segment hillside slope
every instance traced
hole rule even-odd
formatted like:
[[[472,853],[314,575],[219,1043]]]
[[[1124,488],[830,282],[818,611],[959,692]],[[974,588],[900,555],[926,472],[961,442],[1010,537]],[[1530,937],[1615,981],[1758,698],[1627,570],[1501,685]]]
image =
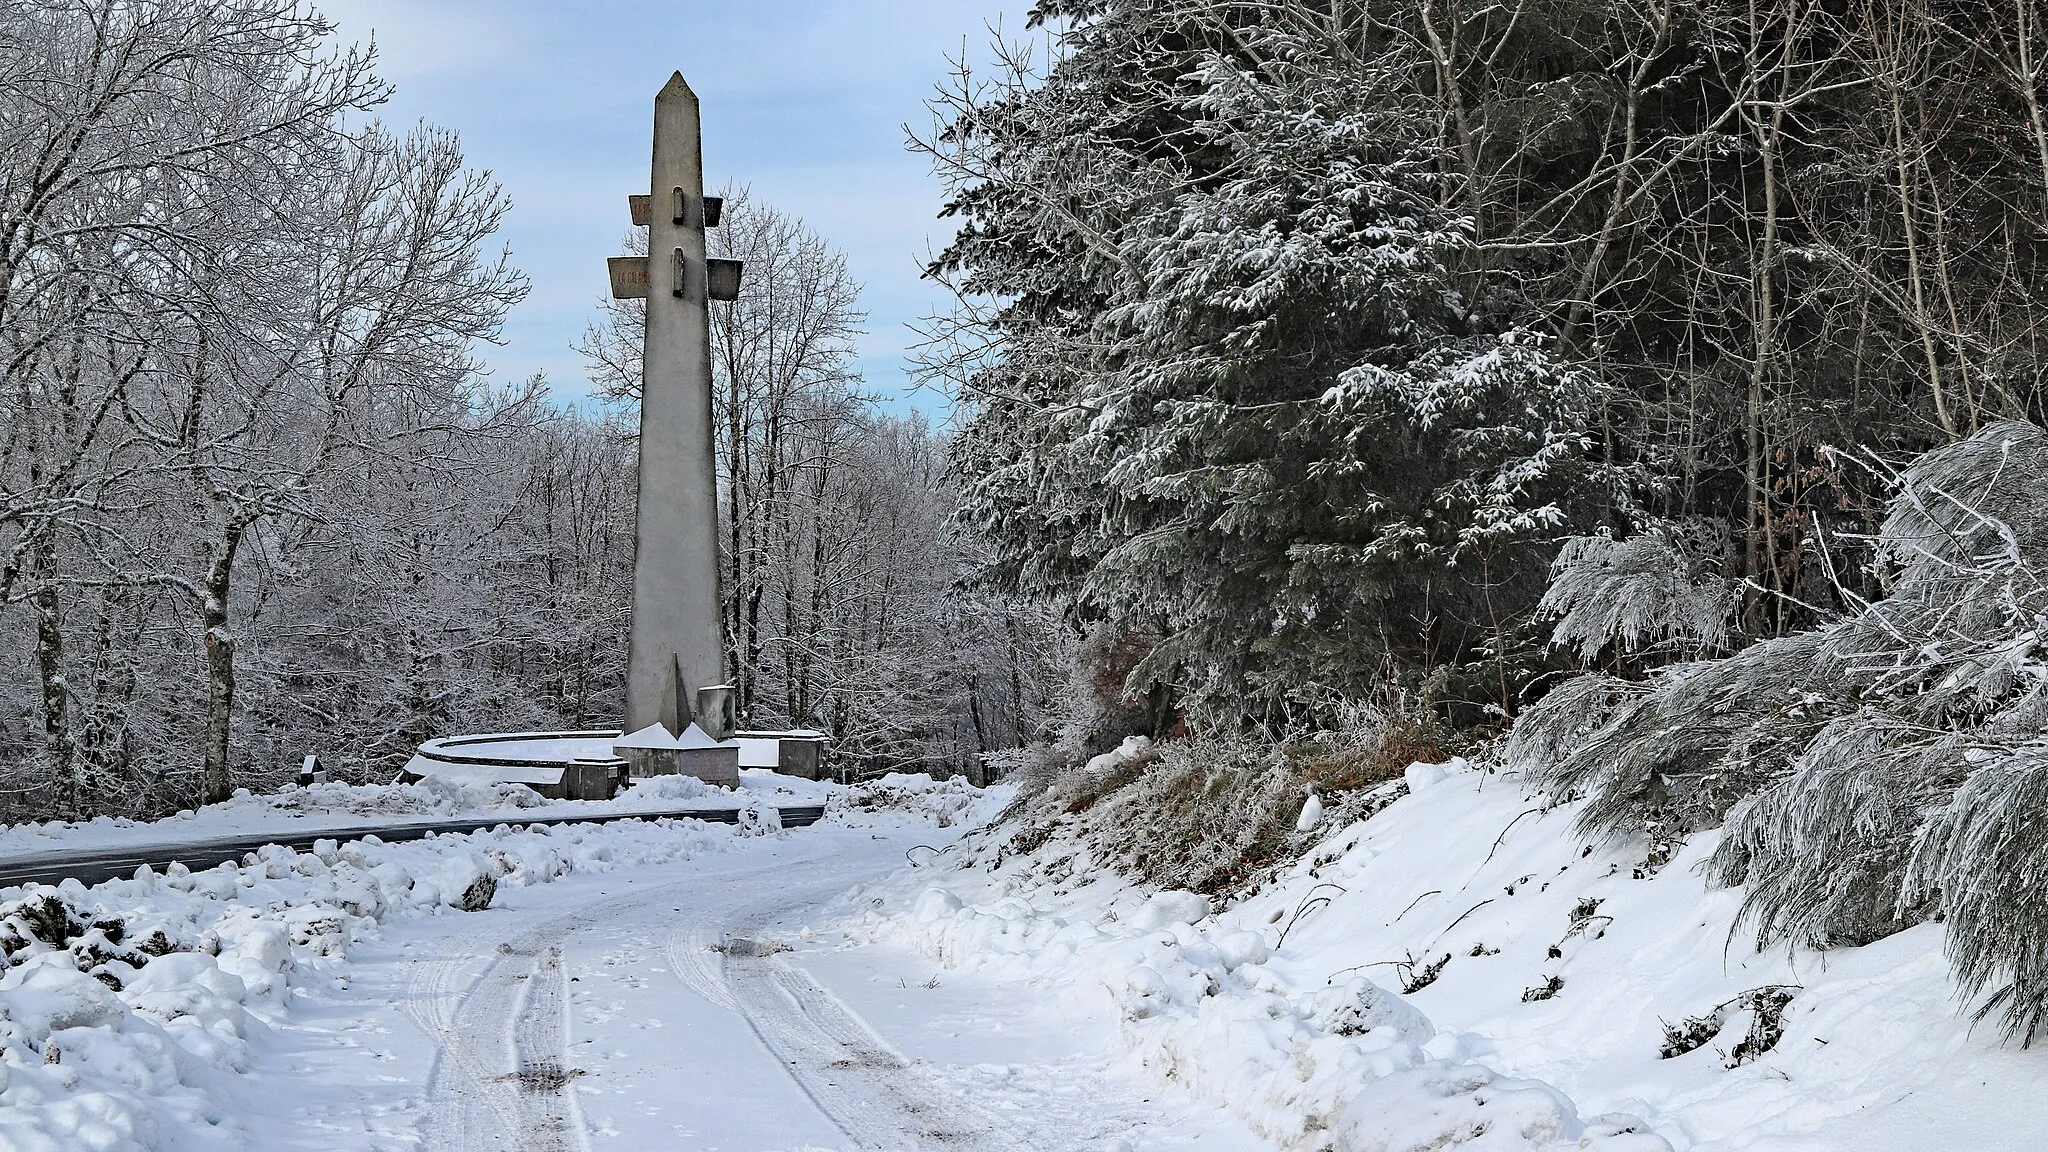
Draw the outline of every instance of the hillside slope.
[[[992,969],[1064,989],[1078,1020],[1115,1019],[1133,1060],[1222,1101],[1279,1144],[1302,1149],[1595,1148],[1618,1152],[2014,1150],[2048,1147],[2048,1053],[2010,1048],[1956,1003],[1934,923],[1861,947],[1816,954],[1755,953],[1734,924],[1742,893],[1707,890],[1698,870],[1718,834],[1698,834],[1664,867],[1649,868],[1644,847],[1601,848],[1574,834],[1575,804],[1546,809],[1511,778],[1458,765],[1409,768],[1410,793],[1357,823],[1330,826],[1307,854],[1226,911],[1191,893],[1153,893],[1114,877],[1073,834],[1056,834],[1022,852],[1001,823],[874,892],[865,930],[905,941],[952,967]]]

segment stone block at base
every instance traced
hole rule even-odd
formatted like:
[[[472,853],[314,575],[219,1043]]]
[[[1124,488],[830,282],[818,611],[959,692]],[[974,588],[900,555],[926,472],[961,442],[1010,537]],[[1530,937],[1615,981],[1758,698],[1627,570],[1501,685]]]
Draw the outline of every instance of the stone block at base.
[[[691,775],[710,784],[734,787],[739,783],[739,749],[735,744],[697,748],[637,748],[622,746],[617,751],[627,762],[630,777],[634,779],[677,774]]]
[[[776,770],[780,773],[808,780],[818,780],[821,775],[821,754],[823,747],[823,740],[786,738],[778,741],[778,758]]]
[[[577,760],[565,766],[561,783],[564,798],[571,800],[611,800],[616,794],[620,778],[625,768],[624,763],[616,760]]]
[[[824,760],[828,738],[822,733],[809,730],[774,731],[755,730],[736,732],[735,737],[741,749],[740,760],[742,768],[768,768],[780,774],[811,780],[822,779],[829,775]]]
[[[686,748],[680,750],[680,771],[712,784],[737,787],[739,783],[739,750],[735,744],[709,748]]]

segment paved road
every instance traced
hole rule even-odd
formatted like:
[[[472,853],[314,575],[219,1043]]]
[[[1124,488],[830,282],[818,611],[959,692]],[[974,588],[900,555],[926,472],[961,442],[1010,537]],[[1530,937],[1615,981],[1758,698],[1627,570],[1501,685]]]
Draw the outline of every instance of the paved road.
[[[741,810],[692,808],[648,812],[519,818],[494,817],[393,823],[388,825],[317,829],[291,834],[263,834],[156,843],[0,858],[0,887],[75,879],[88,885],[132,875],[143,865],[159,870],[174,862],[196,871],[239,859],[271,843],[303,851],[322,839],[342,841],[359,840],[373,835],[387,842],[416,840],[440,833],[467,833],[501,826],[524,827],[670,818],[688,818],[720,823],[738,823]],[[825,814],[823,805],[779,807],[783,827],[803,827],[817,822]]]
[[[290,1017],[269,1035],[255,1068],[247,1144],[271,1152],[653,1152],[1273,1152],[1214,1105],[1136,1076],[1111,1016],[1076,1015],[1074,988],[1041,988],[1024,979],[947,970],[868,933],[878,925],[862,916],[915,844],[945,843],[953,831],[885,819],[849,818],[785,836],[735,837],[673,861],[565,874],[550,882],[502,886],[490,910],[388,919],[343,962],[294,972]]]
[[[705,1043],[706,1020],[684,1017],[686,1002],[739,1019],[770,1059],[755,1064],[755,1086],[777,1102],[765,1113],[801,1134],[787,1146],[869,1152],[1024,1152],[1002,1124],[890,1046],[871,1026],[782,956],[790,947],[777,939],[853,881],[874,878],[899,864],[901,846],[818,843],[766,858],[717,860],[676,877],[642,880],[594,900],[582,893],[564,902],[548,890],[525,892],[539,907],[457,922],[469,930],[442,937],[410,964],[402,1004],[442,1053],[426,1091],[426,1145],[447,1152],[574,1152],[589,1146],[579,1089],[592,1072],[576,1062],[598,1053],[575,1043],[569,974],[580,970],[588,997],[607,966],[599,955],[629,938],[665,964],[678,989],[648,983],[649,966],[640,969],[632,1016],[670,1016],[667,1041],[635,1063],[656,1066],[670,1082],[664,1101],[683,1088],[696,1112],[719,1109],[721,1102],[691,1070],[736,1055],[726,1043]],[[775,1065],[789,1078],[781,1089],[758,1077]]]

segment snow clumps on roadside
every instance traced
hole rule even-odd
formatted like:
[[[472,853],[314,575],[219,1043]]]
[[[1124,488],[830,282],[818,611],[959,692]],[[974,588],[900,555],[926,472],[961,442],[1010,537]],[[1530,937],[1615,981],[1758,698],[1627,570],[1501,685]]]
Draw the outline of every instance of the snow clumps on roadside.
[[[403,844],[322,840],[308,853],[270,846],[234,864],[194,873],[177,866],[87,888],[75,882],[31,888],[0,904],[0,1147],[15,1152],[136,1152],[159,1147],[235,1147],[238,1141],[221,1100],[225,1077],[247,1068],[251,1031],[283,1018],[297,984],[334,979],[351,944],[376,935],[380,920],[453,913],[487,905],[498,886],[543,884],[563,875],[685,859],[732,843],[735,829],[689,821],[627,822],[597,827],[576,825],[438,836]]]
[[[841,789],[834,789],[827,798],[828,817],[848,822],[864,814],[895,812],[930,821],[942,829],[972,820],[979,815],[992,815],[992,806],[1007,802],[1014,790],[1007,787],[976,789],[961,776],[940,780],[924,775],[894,773]]]

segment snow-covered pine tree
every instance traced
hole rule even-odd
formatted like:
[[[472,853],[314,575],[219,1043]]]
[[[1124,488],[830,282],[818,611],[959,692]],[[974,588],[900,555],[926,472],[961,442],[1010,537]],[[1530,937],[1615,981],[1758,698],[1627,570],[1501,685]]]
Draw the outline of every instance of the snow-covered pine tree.
[[[1191,707],[1214,718],[1285,722],[1293,688],[1311,683],[1362,696],[1393,666],[1407,674],[1498,648],[1540,594],[1547,547],[1592,476],[1584,461],[1600,393],[1594,379],[1561,362],[1549,342],[1515,325],[1511,301],[1474,291],[1462,272],[1472,224],[1442,193],[1443,140],[1412,96],[1415,62],[1399,44],[1366,35],[1341,50],[1291,8],[1281,15],[1179,1],[1089,5],[1060,43],[1064,54],[1043,77],[1019,68],[992,99],[965,83],[951,100],[952,126],[928,144],[967,224],[936,270],[996,304],[969,326],[984,343],[948,360],[969,416],[958,459],[971,480],[963,519],[991,542],[994,576],[1013,587],[1073,597],[1075,610],[1157,640],[1130,685],[1172,684]],[[1505,677],[1483,702],[1510,704]]]

